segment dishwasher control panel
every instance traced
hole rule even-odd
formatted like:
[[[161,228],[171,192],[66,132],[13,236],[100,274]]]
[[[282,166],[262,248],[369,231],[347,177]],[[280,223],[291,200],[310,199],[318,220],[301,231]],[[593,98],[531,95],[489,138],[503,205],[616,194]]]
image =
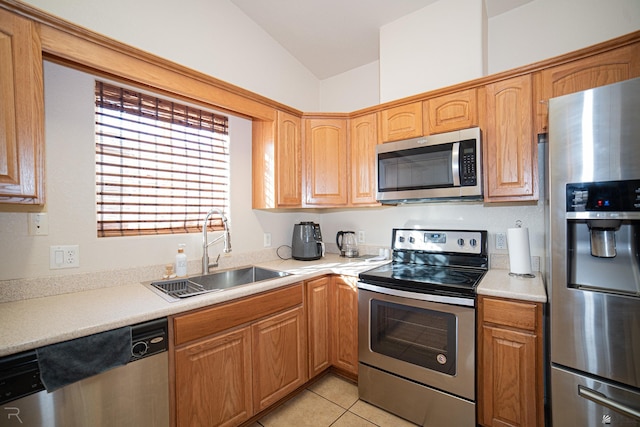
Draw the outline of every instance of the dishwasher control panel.
[[[131,361],[136,360],[166,351],[168,346],[167,329],[167,322],[166,317],[152,321],[132,326],[132,338]]]

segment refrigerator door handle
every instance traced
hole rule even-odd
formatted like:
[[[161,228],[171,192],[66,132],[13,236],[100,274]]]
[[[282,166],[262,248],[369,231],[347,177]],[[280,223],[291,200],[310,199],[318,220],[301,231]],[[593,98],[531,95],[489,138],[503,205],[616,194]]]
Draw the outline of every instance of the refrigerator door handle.
[[[604,395],[584,386],[580,385],[578,387],[578,395],[584,398],[618,412],[626,416],[634,419],[640,422],[640,410],[631,407],[611,399]]]

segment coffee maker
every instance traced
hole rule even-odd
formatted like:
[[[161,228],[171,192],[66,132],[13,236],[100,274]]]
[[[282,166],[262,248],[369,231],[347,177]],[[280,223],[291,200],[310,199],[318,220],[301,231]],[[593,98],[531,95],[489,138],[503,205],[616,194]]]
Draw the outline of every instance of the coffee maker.
[[[320,259],[325,254],[325,247],[323,242],[319,224],[307,221],[294,225],[292,240],[292,259],[307,261]]]

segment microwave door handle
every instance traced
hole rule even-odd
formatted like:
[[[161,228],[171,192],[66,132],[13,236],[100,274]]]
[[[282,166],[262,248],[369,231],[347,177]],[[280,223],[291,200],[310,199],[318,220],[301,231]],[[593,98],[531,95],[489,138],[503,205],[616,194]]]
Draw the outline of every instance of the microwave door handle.
[[[460,187],[460,181],[459,160],[460,143],[456,142],[452,144],[451,168],[453,177],[453,187]]]

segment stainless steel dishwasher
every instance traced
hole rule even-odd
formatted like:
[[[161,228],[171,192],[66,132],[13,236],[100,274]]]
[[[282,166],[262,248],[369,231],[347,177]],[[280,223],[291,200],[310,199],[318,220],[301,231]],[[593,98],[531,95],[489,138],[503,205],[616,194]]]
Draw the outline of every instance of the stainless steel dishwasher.
[[[169,425],[169,401],[167,335],[167,319],[163,318],[131,326],[131,358],[129,363],[63,387],[50,393],[46,391],[41,381],[36,350],[28,351],[0,359],[0,426],[59,427],[77,427],[96,426],[107,427],[146,426],[161,427]]]

